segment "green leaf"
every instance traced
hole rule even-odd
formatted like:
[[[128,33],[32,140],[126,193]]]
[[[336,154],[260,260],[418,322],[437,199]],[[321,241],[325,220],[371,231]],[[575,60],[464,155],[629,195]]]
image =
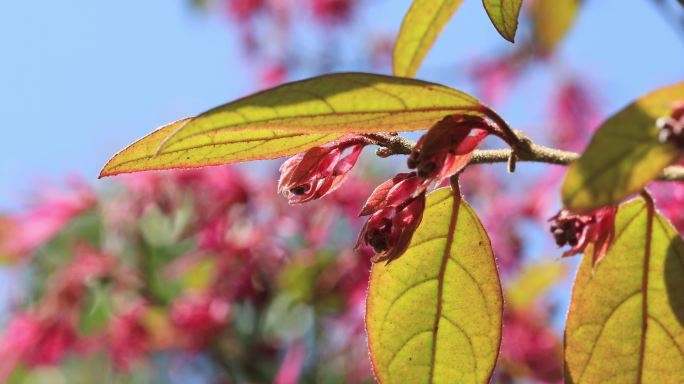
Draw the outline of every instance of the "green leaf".
[[[643,383],[680,383],[684,372],[684,243],[672,226],[653,209],[652,203],[639,199],[622,205],[617,215],[615,241],[605,258],[593,269],[590,249],[584,256],[576,278],[565,333],[566,383],[626,382]]]
[[[650,181],[656,178],[665,167],[677,161],[682,153],[672,144],[661,144],[658,138],[659,130],[656,126],[656,119],[668,116],[672,113],[673,101],[684,100],[684,82],[663,88],[646,95],[605,121],[594,135],[588,147],[579,159],[570,166],[562,188],[563,201],[566,207],[575,211],[586,211],[616,203],[639,191]]]
[[[502,296],[499,278],[489,238],[471,207],[448,188],[442,188],[428,196],[427,205],[421,224],[414,235],[406,253],[390,264],[375,264],[372,269],[367,300],[366,322],[371,357],[376,376],[383,383],[487,383],[495,366],[501,337]]]
[[[89,287],[87,297],[83,309],[80,314],[78,328],[80,332],[86,335],[90,335],[103,330],[108,323],[113,313],[111,299],[111,293],[109,289],[97,283],[96,285]]]
[[[574,23],[579,11],[581,0],[537,0],[532,3],[529,11],[532,23],[533,34],[536,46],[542,54],[550,54],[563,39],[567,34]]]
[[[196,117],[178,121],[163,127],[133,144],[116,155],[105,165],[99,177],[145,170],[195,167],[281,157],[302,152],[312,147],[331,142],[347,133],[364,133],[420,130],[428,128],[446,116],[455,113],[482,115],[486,109],[476,98],[445,86],[417,80],[361,73],[343,73],[326,75],[286,84],[246,97],[210,110]]]
[[[511,42],[514,42],[516,32],[518,25],[518,19],[522,3],[522,0],[483,0],[483,4],[491,21],[502,37]]]
[[[561,281],[565,274],[567,269],[566,265],[558,262],[542,262],[525,267],[515,279],[508,284],[506,291],[506,302],[509,307],[516,310],[524,310],[534,305],[548,290]]]
[[[413,77],[440,33],[461,4],[463,0],[414,0],[404,18],[394,47],[393,58],[393,72],[395,76]]]

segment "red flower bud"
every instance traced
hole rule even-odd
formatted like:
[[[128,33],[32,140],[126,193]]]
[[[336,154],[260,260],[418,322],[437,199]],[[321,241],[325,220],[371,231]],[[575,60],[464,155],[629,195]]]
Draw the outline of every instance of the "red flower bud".
[[[356,248],[365,245],[371,245],[377,254],[371,259],[374,262],[385,261],[389,262],[401,256],[407,248],[414,233],[421,221],[425,205],[425,192],[420,190],[421,180],[413,172],[399,174],[377,187],[368,200],[361,212],[361,216],[371,215],[362,229],[357,242]]]
[[[589,213],[581,214],[575,214],[565,209],[562,210],[548,221],[551,221],[550,230],[554,236],[558,246],[570,245],[572,248],[565,252],[563,256],[570,256],[584,252],[588,245],[594,243],[593,262],[594,266],[604,257],[613,241],[615,218],[617,211],[617,207],[611,206],[598,209]]]
[[[356,162],[364,146],[371,143],[368,139],[358,136],[351,136],[326,147],[315,147],[304,153],[296,155],[282,164],[280,168],[281,176],[278,183],[278,191],[287,197],[290,204],[299,204],[320,198],[336,190],[346,178]],[[348,148],[350,153],[343,155]]]
[[[659,139],[662,144],[668,142],[673,144],[680,149],[684,149],[684,102],[677,102],[675,106],[674,110],[670,116],[666,117],[662,117],[657,120],[656,125],[660,130]]]
[[[409,157],[407,163],[408,167],[416,170],[418,176],[425,181],[424,186],[433,182],[439,183],[448,177],[459,172],[467,165],[475,149],[492,131],[497,130],[488,121],[478,116],[450,116],[445,118],[432,127],[427,133],[420,138]]]

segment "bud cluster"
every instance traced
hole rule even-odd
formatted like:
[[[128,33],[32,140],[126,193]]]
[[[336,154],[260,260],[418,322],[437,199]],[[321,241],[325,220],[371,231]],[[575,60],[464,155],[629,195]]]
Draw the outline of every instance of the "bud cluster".
[[[424,135],[420,138],[407,160],[407,166],[411,169],[415,169],[417,176],[429,184],[433,182],[439,183],[446,178],[459,172],[467,165],[475,149],[489,134],[494,128],[490,126],[488,121],[479,116],[472,116],[462,115],[460,116],[448,116],[436,124]]]
[[[590,244],[594,244],[593,257],[594,265],[604,257],[613,241],[615,218],[617,212],[617,208],[613,206],[608,206],[591,212],[580,214],[573,213],[564,209],[550,219],[550,232],[553,234],[556,244],[560,247],[568,245],[572,248],[563,253],[564,256],[569,256],[584,252]]]
[[[671,115],[667,117],[661,117],[656,122],[657,127],[660,129],[659,140],[662,143],[673,143],[677,148],[684,149],[684,103],[678,103]]]

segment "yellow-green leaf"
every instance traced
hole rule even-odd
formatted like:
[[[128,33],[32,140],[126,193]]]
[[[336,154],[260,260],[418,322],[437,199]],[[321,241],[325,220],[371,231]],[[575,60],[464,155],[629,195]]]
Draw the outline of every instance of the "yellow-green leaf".
[[[371,358],[376,376],[381,383],[487,383],[495,366],[501,337],[502,297],[500,283],[489,238],[471,207],[448,188],[442,188],[429,195],[423,218],[407,250],[401,257],[389,264],[378,263],[373,266],[368,290],[366,321]]]
[[[159,129],[120,152],[109,161],[102,171],[101,176],[145,170],[196,167],[287,156],[333,141],[346,133],[362,133],[418,130],[427,129],[445,116],[453,113],[482,114],[472,108],[481,108],[480,102],[472,96],[445,86],[417,80],[361,73],[341,73],[322,76],[286,84],[220,106],[197,116],[172,123]]]
[[[399,34],[395,42],[393,57],[393,73],[397,76],[414,77],[422,62],[446,24],[462,3],[462,0],[414,0],[402,23]]]
[[[680,383],[684,375],[684,245],[678,234],[664,218],[653,210],[652,203],[639,199],[622,205],[617,216],[615,241],[603,260],[593,269],[590,249],[584,256],[576,278],[565,333],[566,383],[598,383],[613,382],[636,383]]]
[[[570,166],[562,188],[563,202],[567,208],[577,211],[588,211],[599,207],[617,203],[640,190],[650,181],[657,177],[665,167],[677,161],[682,153],[672,144],[661,144],[658,138],[659,130],[656,126],[656,119],[671,115],[674,101],[684,100],[684,82],[675,85],[663,88],[646,95],[605,121],[595,134],[588,147],[579,159]]]
[[[550,288],[561,281],[565,274],[567,269],[565,264],[558,262],[543,262],[531,265],[522,270],[516,278],[508,284],[506,291],[507,304],[511,308],[517,310],[524,310],[535,304]]]
[[[535,40],[535,44],[542,54],[547,54],[551,53],[567,34],[572,26],[578,14],[581,0],[536,0],[532,3],[529,11],[532,23],[533,35]]]
[[[514,41],[518,25],[518,19],[522,3],[522,0],[483,0],[483,4],[490,19],[497,30],[505,39],[513,43]]]

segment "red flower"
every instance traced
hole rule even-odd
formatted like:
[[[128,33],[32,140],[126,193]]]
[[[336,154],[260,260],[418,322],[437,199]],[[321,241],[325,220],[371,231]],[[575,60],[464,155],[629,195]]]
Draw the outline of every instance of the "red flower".
[[[337,23],[347,21],[352,11],[355,0],[312,0],[312,6],[314,15],[322,22]]]
[[[73,219],[82,213],[93,207],[96,202],[95,197],[90,187],[78,181],[73,181],[70,191],[61,191],[50,189],[41,197],[41,202],[37,206],[25,213],[7,217],[5,231],[0,242],[0,250],[12,256],[18,257],[32,253],[48,241],[69,223]]]
[[[171,319],[174,325],[179,329],[187,333],[190,338],[190,346],[196,348],[201,348],[211,341],[212,337],[217,333],[227,324],[230,313],[230,305],[228,301],[221,298],[214,297],[204,294],[181,297],[173,303],[171,311]]]
[[[611,206],[598,209],[589,213],[581,214],[576,214],[564,209],[550,219],[551,223],[550,230],[554,236],[558,246],[570,245],[572,248],[564,253],[563,256],[569,256],[584,252],[588,245],[594,243],[593,262],[594,266],[604,257],[613,241],[614,235],[615,216],[617,212],[617,207]]]
[[[11,373],[18,363],[24,363],[30,367],[42,365],[57,365],[72,347],[76,346],[78,341],[75,328],[66,317],[46,316],[26,313],[22,313],[15,316],[10,322],[0,344],[0,381],[4,379]]]
[[[562,357],[562,346],[558,337],[548,328],[544,324],[544,320],[539,313],[533,310],[506,313],[504,317],[503,340],[501,351],[503,366],[515,376],[526,376],[545,383],[562,383],[563,372]]]
[[[287,197],[290,204],[299,204],[320,198],[336,190],[346,178],[357,160],[364,146],[370,144],[369,140],[359,136],[352,136],[343,139],[326,147],[315,147],[304,153],[296,155],[282,164],[280,168],[281,176],[278,183],[278,191]],[[342,154],[349,149],[350,153],[345,156]]]
[[[228,4],[229,10],[239,21],[244,22],[248,19],[254,14],[265,6],[265,0],[228,0]]]
[[[109,352],[116,368],[125,372],[129,371],[132,362],[142,357],[149,351],[152,339],[150,334],[145,326],[143,317],[144,317],[148,309],[147,305],[142,302],[136,302],[129,308],[112,319],[108,327],[108,332]]]
[[[359,216],[371,215],[362,229],[357,242],[356,249],[362,245],[371,245],[377,254],[371,260],[375,262],[384,261],[390,262],[403,254],[421,220],[425,206],[425,192],[420,187],[423,181],[414,172],[399,174],[377,187],[368,200]]]
[[[476,147],[495,129],[488,121],[476,116],[448,116],[435,125],[424,135],[420,138],[409,157],[407,163],[408,167],[416,170],[418,176],[426,181],[424,186],[433,182],[439,183],[448,177],[461,171],[469,162]]]
[[[667,117],[659,118],[657,121],[657,125],[660,130],[659,138],[661,143],[670,142],[679,148],[684,148],[684,101],[675,103],[674,109],[671,115]]]
[[[289,346],[278,371],[273,381],[274,384],[295,384],[300,382],[300,376],[304,361],[306,351],[303,344],[300,342],[296,342]]]
[[[552,99],[551,108],[552,118],[555,123],[555,128],[551,133],[551,138],[555,145],[564,149],[574,150],[578,150],[585,146],[587,140],[600,121],[600,112],[597,107],[598,103],[594,94],[593,89],[576,79],[571,79],[562,83],[556,91]]]

